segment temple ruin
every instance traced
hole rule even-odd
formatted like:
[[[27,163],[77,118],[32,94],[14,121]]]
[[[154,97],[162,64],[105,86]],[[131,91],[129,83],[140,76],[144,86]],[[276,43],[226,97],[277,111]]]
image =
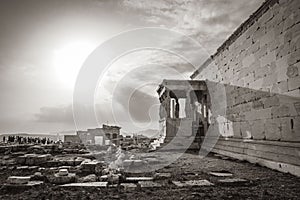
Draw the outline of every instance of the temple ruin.
[[[205,135],[209,125],[209,111],[210,107],[209,100],[210,102],[206,84],[204,81],[195,81],[173,80],[164,80],[157,90],[161,104],[159,113],[160,117],[159,125],[160,129],[160,134],[165,136],[165,143],[169,143],[176,136],[181,135],[183,140],[190,137],[195,138],[192,144],[189,148],[192,149],[199,149],[201,137]],[[174,144],[178,146],[182,145],[182,141],[180,144]]]
[[[184,125],[187,136],[194,134],[200,130],[201,136],[206,133],[207,127],[220,136],[216,144],[203,141],[201,147],[223,155],[255,163],[284,172],[288,172],[300,176],[300,78],[299,74],[300,66],[300,34],[299,1],[289,1],[267,0],[261,7],[232,34],[210,58],[191,75],[192,81],[164,81],[158,91],[161,104],[160,120],[161,130],[166,136],[166,143],[170,142],[173,133],[182,134],[176,130],[179,122]],[[201,115],[203,124],[195,122],[195,111],[194,102],[201,103],[203,99],[207,108]],[[186,99],[185,117],[178,116],[178,101],[181,97]],[[187,87],[196,88],[197,101],[190,99]],[[206,110],[210,110],[211,114],[209,118]],[[210,133],[204,137],[210,137]]]
[[[66,135],[65,138],[65,142],[78,143],[82,143],[86,145],[98,145],[102,146],[111,144],[111,142],[117,145],[121,144],[120,143],[120,131],[121,127],[115,126],[111,126],[103,124],[102,128],[88,129],[85,131],[78,131],[77,130],[76,135]]]

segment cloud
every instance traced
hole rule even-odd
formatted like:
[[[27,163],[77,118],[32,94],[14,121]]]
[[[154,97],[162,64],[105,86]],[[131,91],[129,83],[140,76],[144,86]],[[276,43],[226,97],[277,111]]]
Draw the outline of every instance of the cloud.
[[[255,11],[264,0],[255,0],[251,1],[245,0],[199,0],[155,0],[150,1],[146,0],[124,0],[123,3],[124,7],[135,10],[139,10],[141,17],[154,22],[158,25],[166,25],[166,27],[179,31],[192,37],[197,40],[211,52],[215,51],[216,46],[220,45],[235,29]],[[167,18],[169,23],[165,23]],[[217,35],[220,38],[216,38]],[[213,45],[210,43],[216,43]]]
[[[68,105],[66,106],[48,107],[44,107],[40,108],[40,112],[35,114],[35,117],[37,122],[50,123],[64,123],[71,124],[74,122],[73,117],[72,106],[70,105]]]

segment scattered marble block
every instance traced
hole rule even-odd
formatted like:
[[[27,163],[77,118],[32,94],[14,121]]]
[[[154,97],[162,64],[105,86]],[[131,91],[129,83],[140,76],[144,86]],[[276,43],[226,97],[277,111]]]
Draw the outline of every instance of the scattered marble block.
[[[130,166],[131,166],[131,165],[133,162],[133,160],[124,160],[123,163],[123,167],[126,168]]]
[[[120,185],[121,189],[123,189],[125,191],[134,191],[137,187],[137,185],[133,183],[121,183]]]
[[[171,178],[172,174],[171,176],[171,173],[157,173],[154,175],[154,179],[157,180],[159,180]]]
[[[69,170],[73,167],[69,166],[61,166],[57,168],[60,169],[65,169]]]
[[[118,184],[120,179],[120,175],[116,174],[111,174],[113,175],[108,175],[108,180],[109,184]]]
[[[10,176],[9,178],[8,176],[7,182],[11,184],[27,184],[30,180],[31,177],[29,176]]]
[[[29,166],[19,166],[15,169],[20,170],[28,170],[29,168]]]
[[[108,182],[89,182],[85,183],[73,183],[61,185],[61,187],[99,187],[106,188],[108,184]]]
[[[156,187],[154,188],[158,187],[162,187],[162,185],[156,182],[152,181],[138,181],[138,185],[142,188],[153,188]]]
[[[42,181],[30,181],[25,185],[30,186],[39,186],[45,183]]]
[[[147,181],[153,181],[154,178],[152,177],[126,177],[125,181],[126,180],[128,182],[132,182]]]
[[[210,186],[215,185],[207,180],[190,180],[188,181],[182,181],[184,182],[178,181],[172,181],[172,183],[178,187],[182,187],[197,186]]]
[[[40,172],[36,172],[35,171],[34,176],[42,176],[42,173]]]
[[[41,155],[33,154],[25,154],[24,156],[20,156],[16,158],[16,162],[23,165],[31,165],[29,166],[35,165],[39,165],[43,163],[45,163],[51,159],[52,157],[52,155],[48,154]]]
[[[245,179],[235,178],[228,178],[226,179],[218,180],[218,183],[226,185],[234,185],[245,184],[249,182],[249,181]]]
[[[67,176],[68,174],[68,170],[66,169],[60,169],[58,173],[59,176]]]
[[[29,168],[27,169],[32,170],[38,170],[39,167],[37,166],[29,166]]]
[[[234,175],[228,172],[210,172],[209,174],[213,176],[220,177],[230,177]]]
[[[96,182],[97,180],[97,176],[94,174],[90,174],[90,175],[83,177],[79,178],[78,181],[78,182],[82,183],[91,182]]]
[[[186,185],[182,182],[178,181],[172,181],[172,183],[178,187],[183,187]]]
[[[109,181],[108,180],[108,175],[104,175],[100,176],[99,180],[100,178],[100,181],[105,182]]]
[[[77,176],[73,173],[70,173],[66,176],[60,176],[59,174],[55,174],[49,177],[48,178],[48,179],[50,183],[61,185],[59,184],[65,184],[75,182],[75,177]]]
[[[82,172],[89,173],[93,173],[94,175],[95,171],[96,166],[102,166],[102,163],[98,161],[85,161],[81,163],[81,168]]]
[[[41,172],[35,172],[34,175],[32,175],[30,180],[33,181],[45,181],[46,180],[45,176],[43,176]]]

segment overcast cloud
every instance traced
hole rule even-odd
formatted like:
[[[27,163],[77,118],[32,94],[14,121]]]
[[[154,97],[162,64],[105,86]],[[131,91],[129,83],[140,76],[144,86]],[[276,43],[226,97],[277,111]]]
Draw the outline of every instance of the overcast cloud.
[[[75,129],[72,112],[72,88],[66,87],[64,84],[68,77],[60,77],[64,70],[54,66],[55,52],[60,50],[71,44],[81,43],[88,44],[91,48],[95,48],[103,42],[113,36],[127,30],[144,27],[162,27],[174,30],[192,37],[203,47],[201,50],[187,45],[185,40],[177,41],[168,45],[170,49],[180,49],[190,55],[201,55],[195,58],[199,63],[216,50],[228,36],[262,4],[263,0],[128,0],[67,0],[63,1],[57,0],[46,1],[32,0],[2,0],[0,4],[0,110],[0,132],[51,132]],[[181,79],[188,78],[195,68],[175,55],[171,55],[165,52],[151,51],[141,51],[125,56],[114,63],[100,84],[96,98],[96,109],[100,124],[108,121],[112,123],[121,123],[124,129],[131,131],[137,128],[131,124],[147,124],[147,126],[140,126],[140,129],[147,128],[155,128],[158,117],[157,106],[158,102],[155,89],[163,79]]]

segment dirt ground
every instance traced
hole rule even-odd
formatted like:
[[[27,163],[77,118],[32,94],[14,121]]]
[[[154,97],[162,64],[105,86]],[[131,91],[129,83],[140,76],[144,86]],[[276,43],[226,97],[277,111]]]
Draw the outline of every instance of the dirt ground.
[[[0,199],[46,199],[123,199],[257,199],[300,199],[300,178],[268,169],[260,166],[240,161],[228,159],[223,159],[215,155],[211,155],[203,159],[194,153],[185,153],[177,161],[170,165],[158,170],[158,172],[170,172],[173,177],[160,181],[163,187],[143,189],[143,188],[132,191],[125,191],[119,187],[103,188],[63,188],[59,186],[48,184],[32,188],[23,188],[19,187],[13,188],[2,187],[0,190]],[[248,183],[225,185],[218,183],[218,180],[225,178],[210,176],[209,171],[227,171],[233,174],[233,178],[240,178],[248,180]],[[201,180],[206,179],[215,185],[211,186],[181,187],[174,186],[171,181],[175,180],[179,181],[192,180]],[[0,181],[2,185],[11,173],[11,170],[8,169],[0,171]]]

